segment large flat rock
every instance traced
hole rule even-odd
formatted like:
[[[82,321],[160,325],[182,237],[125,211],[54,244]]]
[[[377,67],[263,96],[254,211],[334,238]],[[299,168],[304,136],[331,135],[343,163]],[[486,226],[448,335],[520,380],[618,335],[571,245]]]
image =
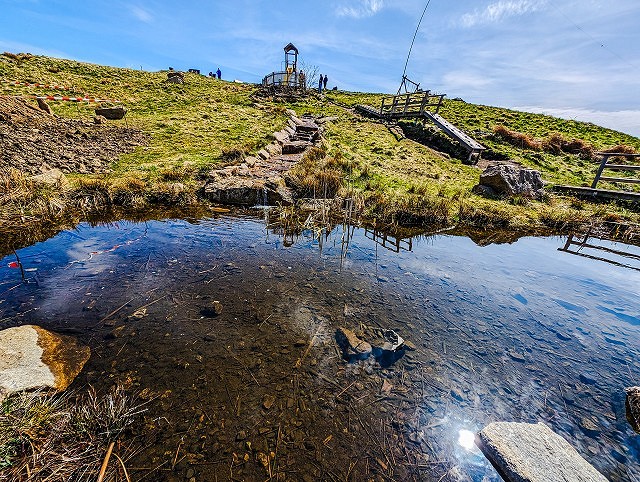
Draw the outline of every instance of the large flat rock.
[[[286,187],[283,179],[279,177],[275,177],[267,179],[259,178],[255,178],[223,177],[213,176],[204,188],[204,194],[206,198],[216,203],[245,206],[268,205],[289,205],[293,202],[291,193]]]
[[[11,328],[0,331],[0,400],[12,393],[36,388],[47,387],[60,391],[66,389],[80,372],[90,356],[90,351],[88,347],[79,345],[74,338],[55,334],[37,326],[31,325],[24,325],[19,327]]]
[[[555,433],[543,423],[534,424],[520,423],[496,422],[490,424],[478,433],[476,440],[477,445],[503,478],[507,482],[605,482],[608,480],[585,460],[578,453],[565,439]]]

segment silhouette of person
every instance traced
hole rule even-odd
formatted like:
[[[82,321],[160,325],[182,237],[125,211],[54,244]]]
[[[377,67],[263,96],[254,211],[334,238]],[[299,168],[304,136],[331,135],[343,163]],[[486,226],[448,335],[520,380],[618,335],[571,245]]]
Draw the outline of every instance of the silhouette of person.
[[[323,85],[325,91],[327,87],[328,77],[329,76],[325,75],[323,81]]]
[[[322,92],[324,79],[322,74],[321,73],[319,80],[318,88],[318,92],[321,94]]]
[[[298,77],[299,87],[303,90],[307,89],[306,88],[306,77],[304,71],[301,70],[299,73]]]
[[[221,79],[221,73],[222,75],[220,68],[218,68],[216,72],[217,78],[220,79]]]

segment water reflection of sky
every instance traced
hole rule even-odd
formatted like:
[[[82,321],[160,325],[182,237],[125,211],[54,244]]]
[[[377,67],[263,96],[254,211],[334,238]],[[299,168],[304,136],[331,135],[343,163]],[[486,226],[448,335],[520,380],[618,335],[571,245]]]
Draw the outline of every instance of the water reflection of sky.
[[[478,247],[470,238],[442,235],[413,240],[413,251],[391,252],[366,237],[363,230],[355,230],[344,258],[343,232],[338,227],[319,249],[317,239],[305,235],[287,249],[279,236],[266,231],[263,222],[223,218],[192,224],[180,221],[152,222],[144,224],[120,223],[94,228],[85,225],[18,252],[30,280],[38,283],[41,313],[59,317],[88,293],[104,290],[106,298],[112,284],[133,278],[138,292],[156,289],[163,283],[171,286],[173,273],[182,271],[194,276],[230,261],[249,270],[267,262],[278,265],[294,281],[304,280],[313,270],[326,272],[325,285],[346,294],[345,306],[334,307],[337,314],[351,306],[359,321],[383,320],[418,346],[417,360],[428,367],[426,373],[441,389],[425,396],[413,423],[419,435],[448,447],[474,480],[496,477],[470,442],[471,435],[491,421],[544,421],[570,441],[585,457],[613,478],[640,477],[637,462],[640,444],[624,419],[623,388],[640,382],[639,352],[640,342],[640,272],[559,251],[566,238],[523,238],[515,243]],[[16,291],[6,292],[20,282],[20,271],[8,266],[16,257],[7,256],[0,263],[0,319],[20,312],[20,306],[7,307]],[[318,318],[312,329],[330,332],[328,317]],[[306,312],[295,316],[301,330],[309,328]],[[263,280],[246,279],[251,291]],[[303,300],[310,306],[327,300]]]

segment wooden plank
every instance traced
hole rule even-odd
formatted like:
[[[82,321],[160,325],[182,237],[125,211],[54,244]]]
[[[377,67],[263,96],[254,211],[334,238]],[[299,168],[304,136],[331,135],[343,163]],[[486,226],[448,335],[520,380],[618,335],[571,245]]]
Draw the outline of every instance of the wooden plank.
[[[607,164],[604,169],[617,170],[640,170],[640,165],[621,165]]]
[[[605,155],[602,160],[600,165],[594,178],[594,180],[591,186],[591,188],[595,189],[596,188],[602,174],[602,173],[606,166],[608,159],[609,158]]]
[[[623,183],[627,183],[640,184],[640,179],[624,178],[617,178],[601,176],[600,181],[616,182]]]
[[[623,200],[635,202],[640,202],[640,193],[638,192],[621,191],[602,189],[598,189],[578,186],[556,185],[551,188],[553,191],[567,193],[581,197],[599,199],[597,198],[608,199]]]
[[[622,153],[610,153],[596,152],[595,154],[599,156],[614,157],[640,157],[639,153],[630,154]]]
[[[486,148],[480,144],[468,135],[456,127],[441,116],[435,113],[428,112],[424,112],[424,116],[433,122],[448,135],[458,141],[470,151],[472,152],[480,152]]]

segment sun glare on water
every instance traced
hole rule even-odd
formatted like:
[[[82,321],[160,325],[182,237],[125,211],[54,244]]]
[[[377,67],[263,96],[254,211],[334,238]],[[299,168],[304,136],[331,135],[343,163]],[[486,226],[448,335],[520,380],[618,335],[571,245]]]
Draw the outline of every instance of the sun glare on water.
[[[473,450],[475,446],[475,434],[469,430],[461,429],[459,432],[458,443],[460,446],[469,451]]]

